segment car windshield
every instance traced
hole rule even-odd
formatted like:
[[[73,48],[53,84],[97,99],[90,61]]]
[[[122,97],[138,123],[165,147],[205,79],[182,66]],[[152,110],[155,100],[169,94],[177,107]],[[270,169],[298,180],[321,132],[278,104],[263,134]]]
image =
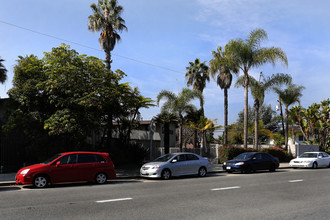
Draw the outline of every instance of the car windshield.
[[[304,153],[299,156],[301,158],[317,158],[317,155],[319,154],[315,153]]]
[[[255,154],[253,153],[243,153],[239,155],[234,159],[249,159]]]
[[[169,160],[170,159],[176,155],[172,154],[167,154],[165,155],[164,155],[160,157],[159,157],[152,162],[165,162]]]
[[[41,163],[42,164],[48,164],[54,160],[62,155],[63,154],[58,154],[54,156]]]

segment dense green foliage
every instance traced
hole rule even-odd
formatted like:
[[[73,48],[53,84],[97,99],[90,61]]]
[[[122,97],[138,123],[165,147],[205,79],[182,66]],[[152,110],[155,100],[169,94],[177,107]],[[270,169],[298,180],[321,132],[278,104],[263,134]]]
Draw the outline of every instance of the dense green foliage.
[[[310,144],[319,144],[324,151],[330,148],[329,141],[330,119],[330,99],[325,99],[320,104],[314,103],[306,109],[301,106],[294,106],[289,110],[289,114],[292,124],[298,126],[300,130],[300,132]]]
[[[265,148],[260,150],[260,152],[265,152],[271,154],[271,155],[276,157],[282,162],[288,162],[292,159],[293,159],[292,155],[288,153],[288,152],[281,148],[277,147],[271,147],[269,148]]]
[[[288,152],[283,150],[283,149],[276,147],[267,148],[259,150],[260,151],[250,148],[245,148],[233,146],[224,146],[218,148],[219,158],[219,163],[222,163],[232,159],[239,155],[239,154],[247,152],[265,152],[270,154],[278,158],[282,162],[286,162],[292,159],[292,157]]]
[[[25,147],[44,148],[52,147],[51,140],[55,139],[57,144],[64,145],[65,150],[92,148],[103,148],[106,142],[113,134],[108,132],[115,121],[118,125],[116,131],[124,144],[128,143],[131,130],[137,124],[136,120],[140,109],[152,105],[152,100],[142,96],[137,88],[131,88],[128,83],[120,83],[126,74],[119,70],[113,72],[106,69],[103,61],[97,58],[79,54],[68,46],[62,45],[45,54],[42,60],[33,55],[19,58],[18,63],[14,69],[13,88],[9,90],[8,94],[17,104],[17,108],[13,110],[4,129],[9,133],[18,128],[25,132]],[[91,140],[93,135],[102,136],[97,144]],[[108,120],[109,111],[113,114],[112,121]]]
[[[255,150],[250,148],[245,148],[233,146],[222,146],[224,147],[219,147],[218,150],[219,159],[219,163],[223,163],[234,158],[240,154],[246,152],[255,152]]]

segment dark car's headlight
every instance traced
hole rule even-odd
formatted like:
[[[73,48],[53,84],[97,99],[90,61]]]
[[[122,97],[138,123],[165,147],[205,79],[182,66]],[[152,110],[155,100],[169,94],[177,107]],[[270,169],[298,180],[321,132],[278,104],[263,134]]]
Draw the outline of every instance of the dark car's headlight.
[[[244,162],[239,162],[234,164],[237,166],[240,165],[244,165]]]

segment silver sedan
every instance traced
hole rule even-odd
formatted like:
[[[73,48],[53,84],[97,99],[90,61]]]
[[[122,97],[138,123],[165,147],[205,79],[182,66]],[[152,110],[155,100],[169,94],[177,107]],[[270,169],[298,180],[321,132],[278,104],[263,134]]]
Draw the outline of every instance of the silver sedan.
[[[198,175],[204,177],[207,173],[207,171],[211,169],[211,165],[209,160],[200,156],[196,154],[190,153],[176,153],[172,154],[167,154],[160,157],[151,162],[145,164],[141,167],[140,171],[140,175],[143,177],[168,179],[172,176],[191,175]]]

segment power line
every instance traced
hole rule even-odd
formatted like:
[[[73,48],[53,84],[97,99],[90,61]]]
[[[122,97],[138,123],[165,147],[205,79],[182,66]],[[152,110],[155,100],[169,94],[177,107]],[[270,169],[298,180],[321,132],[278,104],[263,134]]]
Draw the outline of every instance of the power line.
[[[73,44],[86,48],[102,52],[102,50],[91,47],[83,44],[68,40],[51,35],[47,34],[37,31],[27,28],[10,23],[0,20],[0,24],[1,23],[11,26],[28,31],[41,35],[51,38],[66,42],[72,44]],[[133,61],[139,63],[155,67],[169,71],[177,73],[183,74],[185,73],[175,70],[162,66],[150,63],[143,61],[137,59],[131,58],[124,56],[118,54],[112,53],[112,55],[125,59]]]

